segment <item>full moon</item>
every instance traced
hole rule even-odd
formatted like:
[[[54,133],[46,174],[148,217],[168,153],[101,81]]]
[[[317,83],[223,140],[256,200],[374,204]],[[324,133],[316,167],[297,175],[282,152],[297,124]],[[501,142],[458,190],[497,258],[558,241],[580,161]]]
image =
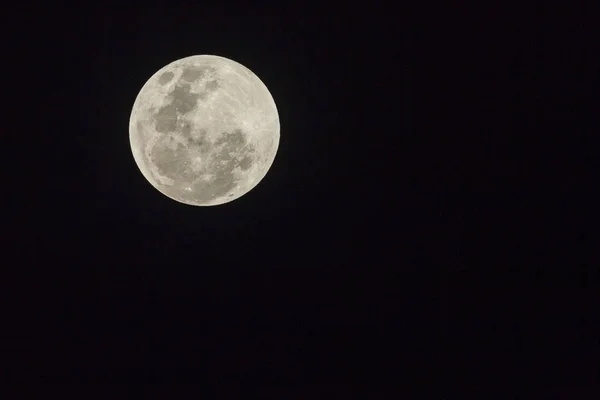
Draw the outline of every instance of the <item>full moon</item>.
[[[279,145],[280,127],[276,105],[266,86],[254,73],[244,66],[227,58],[213,55],[197,55],[176,60],[157,71],[143,86],[134,102],[129,125],[130,144],[134,159],[141,172],[153,187],[168,197],[185,204],[197,206],[208,206],[224,204],[242,196],[252,189],[263,179],[273,163]]]

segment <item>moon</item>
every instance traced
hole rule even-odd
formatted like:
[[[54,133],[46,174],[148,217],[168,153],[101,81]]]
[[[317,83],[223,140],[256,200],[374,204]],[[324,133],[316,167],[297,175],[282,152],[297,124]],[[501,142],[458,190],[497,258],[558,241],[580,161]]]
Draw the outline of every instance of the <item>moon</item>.
[[[155,189],[172,199],[185,204],[197,206],[210,206],[223,204],[234,200],[249,192],[264,178],[272,165],[279,145],[280,129],[277,107],[265,84],[248,68],[232,60],[214,55],[195,55],[174,61],[157,71],[144,85],[136,97],[130,117],[129,129],[130,143],[134,159],[142,174]]]

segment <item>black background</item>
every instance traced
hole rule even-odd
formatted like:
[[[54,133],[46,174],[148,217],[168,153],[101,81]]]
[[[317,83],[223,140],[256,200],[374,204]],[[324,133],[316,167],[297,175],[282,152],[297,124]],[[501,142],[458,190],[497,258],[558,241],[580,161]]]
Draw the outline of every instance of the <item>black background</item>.
[[[4,380],[65,381],[202,382],[231,388],[251,383],[284,390],[284,397],[367,392],[389,398],[390,387],[413,378],[432,386],[434,380],[475,389],[495,381],[511,387],[534,382],[569,395],[589,388],[597,377],[600,353],[595,305],[598,270],[588,252],[594,245],[588,226],[594,215],[584,212],[595,198],[581,172],[594,157],[588,139],[592,129],[578,105],[593,99],[594,53],[587,46],[586,10],[458,8],[446,10],[384,4],[293,6],[150,2],[142,4],[20,5],[3,15],[7,52],[5,82],[8,88],[2,164],[5,179],[1,300],[5,309],[1,340]],[[274,165],[258,187],[236,201],[217,207],[192,207],[175,202],[156,191],[140,174],[129,149],[128,120],[135,97],[148,78],[168,62],[195,54],[215,54],[236,60],[254,71],[268,87],[278,106],[282,136]]]

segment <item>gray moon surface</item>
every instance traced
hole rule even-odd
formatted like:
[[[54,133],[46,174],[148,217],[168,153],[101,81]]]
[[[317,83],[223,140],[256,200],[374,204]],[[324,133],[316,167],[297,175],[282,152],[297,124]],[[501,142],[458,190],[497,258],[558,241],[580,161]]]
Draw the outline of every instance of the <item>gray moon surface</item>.
[[[143,175],[153,187],[168,197],[185,204],[197,206],[209,206],[223,204],[234,200],[249,192],[264,178],[272,165],[279,145],[280,127],[276,105],[266,86],[252,71],[235,61],[215,55],[197,55],[176,60],[157,71],[144,85],[135,99],[130,118],[129,130],[131,150],[136,163]]]

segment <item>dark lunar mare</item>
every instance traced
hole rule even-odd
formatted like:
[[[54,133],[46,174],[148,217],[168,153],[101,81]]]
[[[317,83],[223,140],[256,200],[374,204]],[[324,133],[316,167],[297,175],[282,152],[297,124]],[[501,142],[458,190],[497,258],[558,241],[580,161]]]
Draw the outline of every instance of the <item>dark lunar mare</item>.
[[[243,131],[238,128],[230,132],[223,132],[219,138],[212,144],[206,137],[197,140],[191,139],[187,147],[180,144],[173,150],[168,147],[170,141],[175,140],[170,136],[164,136],[154,147],[151,152],[151,159],[161,175],[172,179],[176,182],[176,187],[168,187],[169,192],[175,197],[202,203],[206,203],[225,195],[237,185],[234,169],[238,167],[243,171],[249,170],[254,161],[255,150],[254,146],[246,141]],[[208,157],[206,164],[201,172],[194,171],[189,162],[189,149],[198,147],[201,153]],[[188,184],[192,182],[192,192],[185,192],[177,183]],[[207,182],[198,178],[205,173],[213,174],[213,178]]]
[[[182,80],[189,82],[193,82],[204,77],[208,73],[215,73],[215,68],[208,66],[186,66],[183,70],[181,77]]]
[[[198,100],[206,100],[207,96],[207,92],[211,92],[217,90],[219,86],[217,80],[211,80],[206,85],[206,91],[198,94],[190,92],[190,83],[202,78],[208,73],[215,73],[214,68],[205,66],[193,67],[185,67],[180,78],[173,88],[167,95],[169,102],[165,105],[159,108],[154,115],[155,125],[156,131],[160,133],[171,133],[176,129],[179,116],[187,114],[196,108]],[[163,82],[168,83],[174,76],[172,72],[165,72],[159,79],[159,83]]]
[[[254,146],[246,141],[244,133],[241,129],[236,129],[231,132],[223,132],[214,143],[215,150],[211,155],[207,168],[207,170],[214,174],[214,179],[207,182],[200,180],[194,183],[192,199],[199,202],[207,202],[225,195],[235,187],[238,183],[233,170],[238,167],[245,171],[251,167],[255,150]]]
[[[168,72],[164,72],[159,78],[159,84],[164,85],[170,82],[173,78],[174,77],[174,73],[170,71],[166,71]]]

